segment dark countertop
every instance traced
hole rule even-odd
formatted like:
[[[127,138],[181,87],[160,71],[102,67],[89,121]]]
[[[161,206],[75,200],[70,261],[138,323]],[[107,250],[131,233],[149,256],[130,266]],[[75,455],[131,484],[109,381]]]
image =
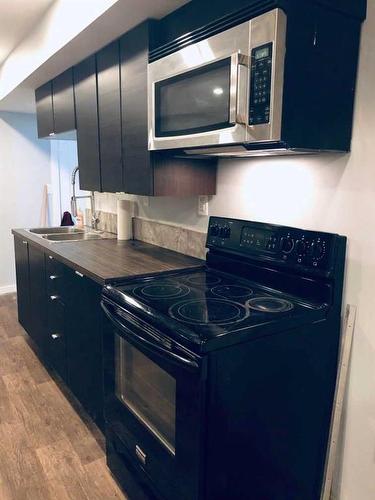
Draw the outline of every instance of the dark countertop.
[[[197,267],[203,265],[204,261],[153,245],[136,240],[122,241],[115,239],[105,239],[51,243],[24,229],[13,229],[12,234],[44,249],[45,253],[54,257],[67,265],[91,278],[100,284],[104,284],[122,278],[139,275],[144,275],[192,267]]]

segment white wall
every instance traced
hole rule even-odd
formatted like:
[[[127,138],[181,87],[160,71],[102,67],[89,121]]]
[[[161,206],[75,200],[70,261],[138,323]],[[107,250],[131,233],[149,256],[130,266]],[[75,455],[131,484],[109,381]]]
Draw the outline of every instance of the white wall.
[[[368,2],[368,17],[363,30],[352,151],[350,155],[240,160],[228,160],[220,162],[217,194],[209,204],[209,214],[271,222],[339,233],[347,235],[349,240],[345,294],[344,302],[358,305],[358,312],[351,363],[349,389],[345,413],[345,426],[343,443],[342,474],[336,497],[342,500],[373,500],[375,496],[375,291],[375,43],[375,2]],[[182,200],[157,198],[150,200],[150,207],[145,207],[140,203],[140,214],[152,218],[186,224],[201,229],[207,228],[207,218],[197,216],[197,199]]]
[[[35,116],[27,114],[0,112],[0,293],[11,290],[15,283],[13,239],[11,235],[11,228],[22,227],[31,227],[39,225],[42,205],[43,187],[50,182],[50,146],[48,141],[41,141],[37,139],[36,124]]]
[[[72,194],[72,184],[71,182],[73,169],[78,165],[77,149],[77,145],[76,141],[70,140],[51,140],[51,147],[51,225],[56,226],[60,225],[63,213],[67,211],[71,212],[71,206],[70,202]],[[84,213],[86,207],[90,206],[89,200],[85,199],[81,199],[77,201],[77,207]],[[86,191],[79,190],[79,172],[76,177],[76,195],[78,196],[90,194]]]

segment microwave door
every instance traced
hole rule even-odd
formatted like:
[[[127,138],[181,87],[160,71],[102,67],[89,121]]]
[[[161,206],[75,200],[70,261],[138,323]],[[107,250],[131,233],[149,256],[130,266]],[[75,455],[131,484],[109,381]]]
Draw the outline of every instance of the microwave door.
[[[179,148],[212,144],[224,144],[244,141],[246,136],[248,79],[248,57],[235,53],[229,56],[218,59],[165,79],[153,82],[152,89],[152,131],[150,143],[150,149],[160,149]]]

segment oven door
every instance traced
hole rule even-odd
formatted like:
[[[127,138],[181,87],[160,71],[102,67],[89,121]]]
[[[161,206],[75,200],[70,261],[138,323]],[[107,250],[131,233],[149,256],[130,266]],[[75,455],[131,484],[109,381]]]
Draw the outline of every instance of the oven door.
[[[202,445],[202,425],[204,421],[205,386],[206,370],[205,359],[177,345],[148,325],[143,323],[131,313],[117,306],[107,299],[103,299],[102,306],[109,321],[105,330],[104,342],[105,362],[105,415],[107,428],[116,436],[119,444],[116,451],[139,472],[141,478],[156,495],[166,499],[198,499],[201,479]]]

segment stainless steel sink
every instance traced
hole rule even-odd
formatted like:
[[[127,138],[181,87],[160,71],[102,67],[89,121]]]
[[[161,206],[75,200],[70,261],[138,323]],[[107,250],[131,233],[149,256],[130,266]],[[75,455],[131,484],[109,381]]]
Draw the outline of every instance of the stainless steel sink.
[[[106,238],[106,236],[102,234],[94,232],[76,232],[78,233],[64,234],[46,234],[42,235],[43,238],[51,242],[79,241],[84,240],[93,240]]]
[[[30,232],[39,235],[61,234],[69,234],[84,233],[85,229],[73,227],[71,226],[64,226],[62,227],[58,227],[38,228],[34,228],[27,230]]]

